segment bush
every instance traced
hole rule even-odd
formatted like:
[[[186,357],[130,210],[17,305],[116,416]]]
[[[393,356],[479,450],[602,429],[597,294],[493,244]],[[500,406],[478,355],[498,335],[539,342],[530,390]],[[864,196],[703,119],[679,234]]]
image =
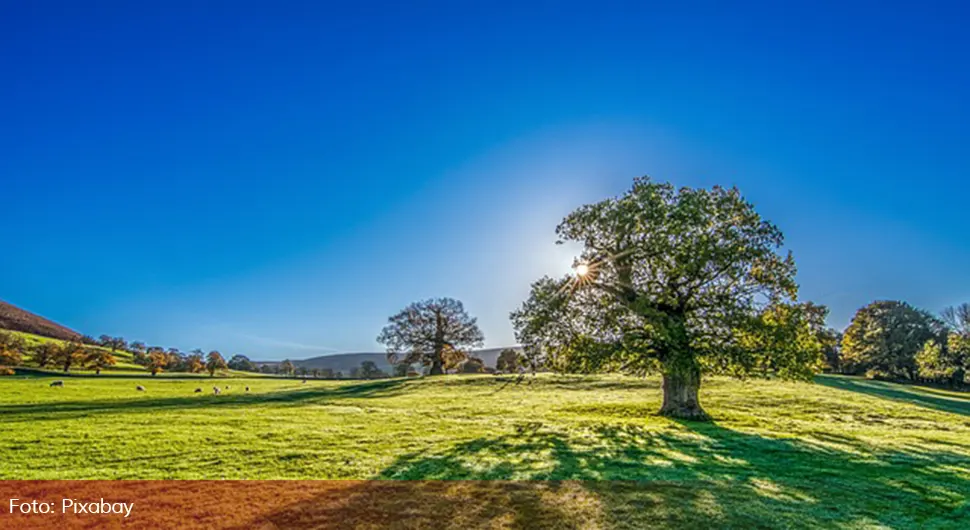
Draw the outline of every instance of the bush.
[[[11,376],[16,374],[15,370],[9,367],[0,367],[0,376]]]
[[[472,374],[485,373],[485,367],[484,363],[480,358],[474,357],[470,357],[461,365],[460,369],[460,373]]]

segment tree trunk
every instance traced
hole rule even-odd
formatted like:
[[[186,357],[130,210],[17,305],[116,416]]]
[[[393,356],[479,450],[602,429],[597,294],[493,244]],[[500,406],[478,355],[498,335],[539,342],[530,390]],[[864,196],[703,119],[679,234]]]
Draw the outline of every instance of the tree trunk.
[[[442,361],[440,359],[433,362],[429,375],[443,375]]]
[[[663,403],[659,413],[668,417],[691,420],[707,421],[711,419],[700,405],[698,396],[701,380],[700,366],[691,348],[685,315],[681,312],[673,312],[668,315],[666,352],[663,356]]]
[[[695,368],[683,372],[677,371],[663,374],[663,403],[659,413],[664,416],[682,419],[705,421],[711,419],[699,404],[700,373],[699,369]]]

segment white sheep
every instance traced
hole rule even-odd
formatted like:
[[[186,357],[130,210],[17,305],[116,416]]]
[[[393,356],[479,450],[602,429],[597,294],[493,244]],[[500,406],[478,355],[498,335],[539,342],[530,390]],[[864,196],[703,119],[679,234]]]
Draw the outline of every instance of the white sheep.
[[[145,391],[145,387],[138,385],[137,387],[136,385],[136,390],[139,391]]]
[[[215,395],[219,395],[221,391],[218,387],[213,387],[213,390]]]

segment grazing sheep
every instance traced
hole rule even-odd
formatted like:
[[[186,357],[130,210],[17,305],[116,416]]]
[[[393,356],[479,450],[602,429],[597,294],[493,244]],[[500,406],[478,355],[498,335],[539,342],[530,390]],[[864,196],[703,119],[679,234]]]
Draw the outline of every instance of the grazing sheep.
[[[64,386],[64,382],[62,380],[58,380],[50,383],[49,387],[62,387]]]
[[[145,387],[138,385],[137,387],[136,385],[136,390],[139,391],[145,391]]]
[[[245,392],[249,392],[250,391],[250,387],[248,386],[245,387]]]
[[[218,387],[213,387],[214,394],[216,395],[220,394],[221,391],[220,390]]]
[[[306,384],[307,382],[306,378],[305,380],[304,378],[302,381],[302,384]]]
[[[197,393],[201,393],[202,391],[202,389],[200,388],[196,388],[194,392]]]
[[[230,389],[230,386],[228,385],[226,385],[225,389],[228,390]]]

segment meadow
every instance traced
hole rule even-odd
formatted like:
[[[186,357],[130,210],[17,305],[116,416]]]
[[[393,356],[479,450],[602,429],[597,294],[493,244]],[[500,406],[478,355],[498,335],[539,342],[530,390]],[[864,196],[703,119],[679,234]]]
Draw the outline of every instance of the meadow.
[[[654,415],[661,395],[658,380],[616,376],[585,377],[542,375],[518,382],[512,377],[470,376],[362,381],[302,381],[267,378],[238,379],[67,377],[63,388],[50,388],[50,377],[8,377],[0,379],[0,479],[361,479],[545,481],[514,497],[478,494],[470,502],[526,503],[563,527],[721,526],[725,527],[960,528],[970,519],[970,395],[839,376],[820,376],[815,384],[709,378],[701,393],[715,420],[710,423],[676,421]],[[551,506],[595,506],[577,513]],[[212,385],[223,387],[222,395],[213,395]],[[420,495],[410,492],[409,499],[420,503]]]

